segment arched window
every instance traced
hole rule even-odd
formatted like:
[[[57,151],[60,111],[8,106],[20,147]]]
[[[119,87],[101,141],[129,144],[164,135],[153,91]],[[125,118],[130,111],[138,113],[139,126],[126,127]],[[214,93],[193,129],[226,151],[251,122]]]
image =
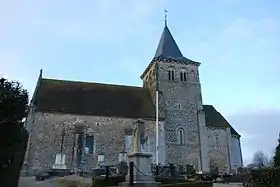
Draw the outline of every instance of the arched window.
[[[174,69],[169,69],[168,72],[168,79],[174,81],[175,79],[175,73]]]
[[[94,137],[92,136],[88,136],[90,135],[86,136],[85,141],[85,152],[88,154],[94,154],[95,152],[95,144]]]
[[[216,146],[219,146],[219,137],[216,133],[215,137],[216,141]]]
[[[186,82],[187,78],[187,76],[186,71],[181,71],[180,74],[180,80]]]
[[[177,129],[177,143],[180,145],[184,145],[185,143],[185,132],[183,128],[181,127]]]

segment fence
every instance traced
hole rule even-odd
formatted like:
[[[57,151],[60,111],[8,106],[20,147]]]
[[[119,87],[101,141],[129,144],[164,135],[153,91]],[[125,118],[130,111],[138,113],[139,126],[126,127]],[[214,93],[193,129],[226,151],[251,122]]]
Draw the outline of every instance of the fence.
[[[161,167],[157,165],[156,164],[155,168],[152,167],[152,171],[154,169],[154,172],[151,173],[155,176],[152,176],[148,175],[139,170],[136,165],[132,162],[129,163],[128,171],[129,183],[132,185],[134,182],[134,176],[136,172],[140,177],[140,175],[146,177],[165,177],[165,179],[169,177],[170,179],[174,179],[176,177],[175,172],[175,168],[173,164],[171,164],[167,167]],[[105,166],[105,172],[104,170],[105,180],[109,180],[111,178],[109,177],[119,176],[120,174],[118,173],[109,166]]]

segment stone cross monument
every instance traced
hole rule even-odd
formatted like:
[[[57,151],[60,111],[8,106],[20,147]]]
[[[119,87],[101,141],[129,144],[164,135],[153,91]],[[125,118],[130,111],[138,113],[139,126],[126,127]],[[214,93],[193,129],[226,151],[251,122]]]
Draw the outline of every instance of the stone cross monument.
[[[136,185],[143,186],[143,185],[148,186],[158,186],[159,183],[155,182],[151,170],[151,156],[153,155],[147,152],[143,152],[141,148],[145,145],[147,139],[145,136],[145,125],[143,120],[140,119],[139,118],[133,126],[133,135],[132,148],[132,152],[127,155],[128,157],[129,162],[133,162],[134,164],[134,169],[133,167],[134,172],[134,176],[133,177],[135,186]],[[124,187],[129,186],[129,180],[130,176],[128,175],[127,174],[126,182],[125,182],[120,185]]]
[[[148,136],[145,136],[145,125],[143,120],[139,119],[138,119],[134,125],[133,130],[133,137],[132,148],[132,152],[143,152],[144,149],[145,151],[145,144],[146,146]]]

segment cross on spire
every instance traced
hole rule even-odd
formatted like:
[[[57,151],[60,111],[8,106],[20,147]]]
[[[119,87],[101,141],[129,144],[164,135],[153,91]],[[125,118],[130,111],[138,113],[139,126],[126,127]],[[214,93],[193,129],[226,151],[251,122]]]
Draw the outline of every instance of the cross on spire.
[[[166,9],[164,10],[165,16],[165,26],[167,26],[167,15],[168,11]]]

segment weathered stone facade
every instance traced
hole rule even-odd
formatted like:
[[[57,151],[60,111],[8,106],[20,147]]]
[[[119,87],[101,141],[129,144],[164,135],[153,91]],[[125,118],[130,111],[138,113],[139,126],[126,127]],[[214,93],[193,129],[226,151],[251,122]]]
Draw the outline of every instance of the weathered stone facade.
[[[198,101],[201,93],[199,83],[197,66],[190,64],[186,65],[177,61],[158,61],[158,73],[157,71],[158,91],[162,94],[160,94],[162,102],[160,104],[160,108],[164,109],[165,118],[166,146],[166,154],[169,162],[182,165],[190,164],[199,170],[200,166],[200,157],[199,134],[199,126],[197,113],[199,104],[203,103]],[[178,141],[178,129],[183,129],[183,135],[184,141],[180,144]],[[183,71],[187,73],[186,81],[180,81],[180,73]],[[174,80],[169,80],[169,72],[170,70],[174,72]]]
[[[207,131],[208,131],[207,135],[208,141],[208,150],[210,166],[210,170],[214,170],[217,166],[219,172],[225,173],[229,173],[230,169],[230,164],[229,139],[231,136],[229,129],[230,128],[208,128]]]
[[[230,156],[231,170],[235,170],[237,169],[241,166],[243,166],[242,152],[241,149],[240,141],[240,137],[235,135],[231,135],[229,142],[230,142],[229,148],[230,146],[229,152],[230,150]]]
[[[33,109],[27,118],[26,127],[30,133],[28,148],[26,154],[25,167],[30,173],[51,168],[55,161],[55,155],[62,151],[66,156],[66,164],[68,168],[74,169],[81,168],[89,170],[97,165],[98,155],[104,155],[104,165],[113,165],[119,163],[119,153],[129,150],[132,126],[139,116],[145,120],[148,146],[147,150],[153,154],[152,161],[156,163],[156,111],[156,92],[158,92],[159,146],[159,163],[173,163],[177,165],[193,165],[197,171],[208,172],[216,168],[223,173],[227,173],[231,170],[242,166],[242,158],[239,135],[214,107],[209,105],[203,105],[200,80],[199,79],[199,63],[183,57],[169,30],[166,26],[155,57],[141,76],[143,83],[143,88],[108,85],[43,79],[40,75],[32,103]],[[91,152],[85,151],[85,140],[88,135],[95,140],[90,144]],[[58,105],[57,94],[64,98],[62,104]],[[120,102],[115,102],[117,97],[127,106],[121,106]],[[102,99],[106,96],[110,101],[104,100],[100,102],[98,98]],[[164,50],[165,42],[170,44]],[[73,106],[70,100],[75,100]],[[170,46],[174,46],[170,53]],[[65,132],[64,139],[61,133]],[[127,102],[128,96],[131,103]],[[88,100],[82,97],[87,96]],[[95,101],[90,101],[93,97]],[[113,94],[117,95],[116,99]]]
[[[136,119],[121,118],[115,117],[109,117],[83,116],[62,114],[42,113],[34,113],[28,120],[26,125],[30,132],[30,143],[28,146],[28,154],[26,158],[27,167],[31,173],[41,170],[51,168],[55,161],[55,154],[60,153],[61,139],[61,134],[64,128],[66,132],[64,140],[63,151],[66,155],[66,164],[68,168],[77,168],[76,158],[77,140],[75,133],[75,126],[79,125],[84,127],[84,135],[92,135],[95,140],[95,150],[93,154],[87,154],[83,151],[83,159],[86,163],[85,168],[90,169],[97,165],[97,156],[100,154],[104,154],[105,160],[105,165],[113,165],[118,163],[119,153],[124,151],[124,137],[127,131],[130,131]],[[153,136],[155,129],[155,122],[150,120],[145,120],[146,130],[146,134],[151,137]]]

